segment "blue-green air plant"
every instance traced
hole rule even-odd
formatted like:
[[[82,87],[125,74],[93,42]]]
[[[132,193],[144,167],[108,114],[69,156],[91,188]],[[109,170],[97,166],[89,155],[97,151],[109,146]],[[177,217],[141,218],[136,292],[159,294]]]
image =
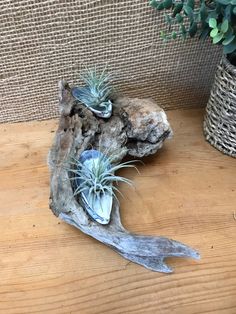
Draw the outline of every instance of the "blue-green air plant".
[[[81,75],[81,78],[86,85],[83,87],[72,87],[72,93],[73,97],[90,109],[95,114],[99,117],[105,118],[109,118],[112,113],[112,103],[110,99],[111,93],[113,89],[111,85],[111,74],[107,73],[105,68],[99,75],[96,68],[92,69],[87,69],[84,75]]]
[[[123,182],[132,185],[132,181],[123,177],[115,175],[115,171],[124,168],[136,168],[130,161],[121,163],[116,165],[111,165],[114,156],[109,157],[97,150],[91,149],[93,150],[87,150],[82,153],[79,158],[72,158],[72,168],[68,170],[72,173],[71,180],[73,180],[74,196],[78,195],[82,204],[90,216],[99,223],[104,224],[109,224],[112,207],[113,197],[117,198],[114,191],[121,193],[120,192],[117,187],[112,184],[114,183]]]

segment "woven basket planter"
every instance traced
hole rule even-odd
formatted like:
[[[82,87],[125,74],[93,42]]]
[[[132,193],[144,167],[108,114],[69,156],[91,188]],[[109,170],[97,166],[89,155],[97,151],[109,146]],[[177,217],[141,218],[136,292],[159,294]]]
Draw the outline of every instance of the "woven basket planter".
[[[206,113],[204,121],[204,133],[207,141],[216,148],[222,152],[236,158],[236,68],[228,60],[225,55],[223,56],[217,69],[214,83],[212,88],[211,93],[206,109]]]

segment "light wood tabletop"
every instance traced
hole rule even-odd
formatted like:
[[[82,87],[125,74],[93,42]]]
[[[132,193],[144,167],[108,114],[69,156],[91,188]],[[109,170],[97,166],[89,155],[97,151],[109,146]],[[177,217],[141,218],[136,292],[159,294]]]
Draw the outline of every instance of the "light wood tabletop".
[[[172,238],[194,247],[201,253],[201,261],[172,258],[167,261],[175,269],[173,274],[162,274],[153,272],[127,261],[108,248],[74,228],[62,222],[52,214],[48,207],[49,189],[49,175],[46,162],[47,154],[57,127],[57,120],[0,125],[1,138],[0,153],[0,217],[1,221],[0,256],[1,277],[0,282],[0,314],[27,314],[34,313],[67,314],[71,313],[92,314],[158,313],[163,314],[198,314],[209,313],[236,314],[236,160],[219,152],[205,142],[202,132],[203,109],[197,109],[167,111],[175,136],[166,142],[162,150],[154,156],[145,159],[145,165],[139,165],[140,175],[131,168],[121,173],[134,181],[135,189],[120,186],[125,199],[120,198],[122,222],[127,229],[141,234],[160,235]]]

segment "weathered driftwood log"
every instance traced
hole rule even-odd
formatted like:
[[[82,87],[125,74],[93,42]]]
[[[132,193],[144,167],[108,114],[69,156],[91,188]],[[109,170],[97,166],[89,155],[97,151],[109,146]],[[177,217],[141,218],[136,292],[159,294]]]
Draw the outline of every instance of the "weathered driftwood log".
[[[69,156],[79,156],[83,151],[92,147],[108,153],[117,154],[116,162],[120,161],[127,155],[142,157],[155,153],[162,145],[163,141],[171,135],[171,130],[163,110],[150,100],[143,100],[124,98],[117,99],[114,103],[113,115],[108,121],[96,117],[87,109],[75,101],[70,92],[70,88],[67,83],[62,81],[59,85],[59,99],[61,114],[59,125],[54,142],[49,154],[49,164],[51,172],[51,184],[50,207],[55,215],[89,235],[102,242],[127,259],[154,271],[165,272],[172,272],[171,268],[164,263],[164,259],[170,257],[190,257],[198,260],[199,255],[195,250],[179,242],[162,237],[143,236],[131,233],[124,228],[121,223],[118,203],[114,200],[110,224],[106,225],[98,224],[91,219],[74,196],[67,168],[69,161]]]

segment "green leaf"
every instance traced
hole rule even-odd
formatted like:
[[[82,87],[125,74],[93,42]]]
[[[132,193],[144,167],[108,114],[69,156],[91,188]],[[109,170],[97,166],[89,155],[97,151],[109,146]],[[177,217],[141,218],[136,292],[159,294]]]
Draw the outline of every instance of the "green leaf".
[[[176,39],[177,37],[177,33],[176,32],[172,32],[171,37],[173,38],[171,39]]]
[[[217,22],[215,18],[210,18],[209,21],[209,26],[214,29],[215,28],[217,28]]]
[[[220,15],[214,10],[215,11],[211,11],[207,12],[207,16],[210,20],[210,18],[218,19],[218,15]],[[222,9],[222,6],[221,7]]]
[[[228,36],[233,34],[234,32],[234,31],[230,24],[229,25],[227,32],[223,35],[226,37],[228,37]]]
[[[232,42],[225,46],[224,45],[223,51],[225,54],[229,54],[235,51],[236,49],[236,40],[235,38]]]
[[[236,5],[236,0],[231,0],[230,2],[231,3],[229,4]]]
[[[195,17],[194,15],[194,21],[198,23],[202,22],[201,21],[201,17],[200,12],[198,12],[194,13]]]
[[[223,45],[227,45],[233,41],[235,37],[235,35],[231,35],[227,37],[227,39],[226,37],[222,43]]]
[[[163,15],[165,16],[165,20],[167,24],[171,25],[172,24],[172,20],[170,16],[167,14]]]
[[[176,19],[178,23],[182,23],[183,21],[183,16],[182,15],[178,13],[177,15],[176,13]]]
[[[184,11],[186,14],[190,19],[190,21],[193,17],[193,12],[192,8],[187,5],[184,5],[183,7]]]
[[[222,34],[224,33],[218,33],[213,39],[213,44],[215,44],[221,41],[224,35]]]
[[[183,7],[183,3],[181,2],[182,3],[177,3],[174,8],[172,16],[175,17],[176,15],[176,14],[180,13]]]
[[[164,40],[168,39],[167,38],[166,33],[165,35],[164,31],[161,31],[160,33],[160,37]]]
[[[217,0],[217,2],[224,5],[228,5],[230,2],[230,0]]]
[[[224,19],[230,20],[228,21],[231,22],[231,17],[232,13],[231,15],[232,7],[232,6],[230,3],[229,6],[228,4],[223,12]]]
[[[164,5],[162,1],[161,3],[158,4],[157,9],[159,11],[163,10],[164,9]]]
[[[158,4],[159,3],[155,0],[150,0],[149,3],[150,6],[154,8],[157,8]]]
[[[163,3],[165,9],[170,9],[173,3],[172,0],[165,0]]]
[[[190,27],[189,29],[189,33],[190,37],[194,37],[197,32],[198,29],[197,24],[196,22],[193,22]]]
[[[221,27],[221,31],[222,33],[226,33],[228,30],[229,25],[229,21],[226,19],[225,19],[222,24]]]
[[[215,10],[217,14],[220,14],[222,9],[222,5],[218,2],[216,0],[215,5]]]
[[[215,29],[212,29],[210,33],[210,37],[214,38],[218,33],[218,29],[217,28],[213,28]]]
[[[204,0],[201,5],[200,9],[199,13],[200,12],[201,21],[204,22],[206,19],[208,15],[206,7]]]
[[[185,26],[182,24],[180,27],[181,33],[183,38],[186,39],[187,32]]]
[[[234,7],[233,10],[233,14],[236,15],[236,7]]]
[[[187,6],[188,6],[193,9],[194,9],[195,1],[193,0],[188,0],[187,2]]]
[[[199,39],[205,40],[209,35],[209,33],[210,31],[208,26],[203,28],[201,33],[199,37]]]

